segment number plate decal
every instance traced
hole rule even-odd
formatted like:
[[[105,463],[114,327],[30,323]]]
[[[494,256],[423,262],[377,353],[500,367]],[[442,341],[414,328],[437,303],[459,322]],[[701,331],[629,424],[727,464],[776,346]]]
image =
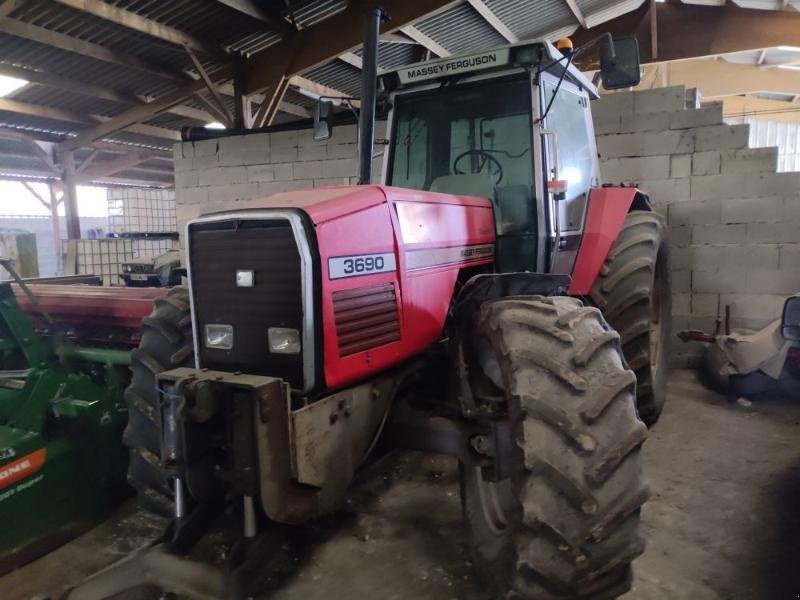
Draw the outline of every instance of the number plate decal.
[[[370,254],[349,256],[333,257],[328,259],[329,277],[331,280],[343,278],[375,274],[379,273],[392,272],[396,270],[396,262],[394,253],[383,253],[379,254]]]

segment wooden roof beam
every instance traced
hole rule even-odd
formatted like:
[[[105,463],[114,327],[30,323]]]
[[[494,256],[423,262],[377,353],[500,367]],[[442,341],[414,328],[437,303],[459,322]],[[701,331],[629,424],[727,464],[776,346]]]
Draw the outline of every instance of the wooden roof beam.
[[[447,57],[452,55],[449,51],[434,40],[412,25],[408,25],[400,29],[403,33],[431,52],[433,54],[439,57]]]
[[[196,37],[138,14],[98,0],[54,0],[61,4],[127,28],[179,46],[184,46],[205,54],[225,60],[229,59],[228,53],[221,48],[207,43]]]
[[[185,80],[190,79],[188,75],[170,68],[141,59],[135,56],[76,38],[48,29],[6,17],[0,17],[0,31],[18,37],[101,61],[136,69],[145,72],[170,80]]]

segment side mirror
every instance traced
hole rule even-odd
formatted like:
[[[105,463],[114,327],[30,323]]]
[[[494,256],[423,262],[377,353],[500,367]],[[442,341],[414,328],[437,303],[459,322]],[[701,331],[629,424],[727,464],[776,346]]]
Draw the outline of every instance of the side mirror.
[[[635,37],[628,37],[612,39],[610,35],[601,41],[600,58],[600,70],[603,87],[610,90],[636,86],[640,83],[641,73],[638,43]]]
[[[783,337],[788,340],[796,341],[800,341],[800,295],[796,295],[787,299],[784,305],[782,317],[782,325],[781,329]]]
[[[316,141],[323,141],[331,138],[332,126],[333,103],[328,100],[319,99],[315,108],[313,119],[313,139]]]

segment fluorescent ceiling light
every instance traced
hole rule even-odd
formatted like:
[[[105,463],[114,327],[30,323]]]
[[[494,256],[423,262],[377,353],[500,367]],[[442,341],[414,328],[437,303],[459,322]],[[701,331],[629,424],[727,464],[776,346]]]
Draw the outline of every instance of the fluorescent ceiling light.
[[[778,46],[777,49],[783,51],[800,52],[800,47],[794,46]]]
[[[212,122],[205,125],[205,128],[210,129],[226,129],[225,125],[219,122]]]
[[[5,97],[29,83],[27,80],[19,79],[17,78],[0,75],[0,97]]]
[[[800,70],[800,65],[778,65],[777,64],[778,68],[784,69],[795,70]]]

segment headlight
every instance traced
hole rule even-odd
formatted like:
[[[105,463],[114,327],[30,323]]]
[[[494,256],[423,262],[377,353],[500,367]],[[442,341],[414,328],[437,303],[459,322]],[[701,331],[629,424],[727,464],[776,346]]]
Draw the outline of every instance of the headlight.
[[[216,324],[205,325],[205,346],[208,348],[230,350],[233,346],[234,334],[232,325]]]
[[[289,328],[281,328],[273,327],[268,329],[268,339],[270,352],[284,354],[298,354],[301,350],[300,334],[298,330]]]

